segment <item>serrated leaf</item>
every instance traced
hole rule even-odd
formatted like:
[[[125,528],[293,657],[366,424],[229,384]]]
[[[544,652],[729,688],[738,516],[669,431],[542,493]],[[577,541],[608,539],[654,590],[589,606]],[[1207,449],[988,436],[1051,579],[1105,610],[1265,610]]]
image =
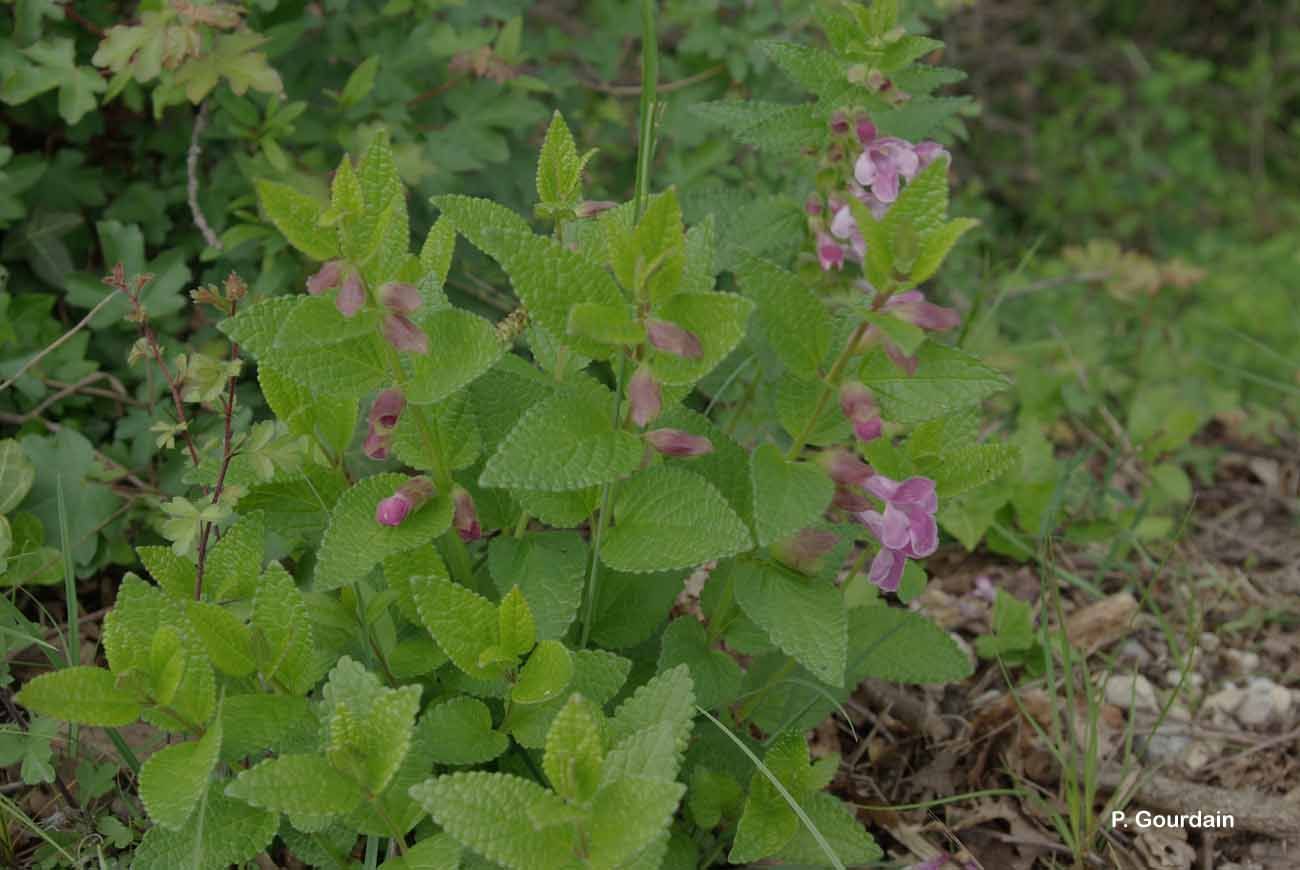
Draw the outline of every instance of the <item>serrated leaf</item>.
[[[627,736],[609,751],[601,772],[604,784],[629,777],[641,777],[669,781],[675,780],[682,761],[682,754],[675,735],[674,723],[666,721],[646,727]]]
[[[474,408],[468,391],[461,391],[443,401],[430,406],[409,405],[400,417],[392,438],[392,448],[395,455],[405,464],[421,470],[434,471],[442,467],[457,470],[471,466],[477,461],[482,451],[482,441],[475,419]]]
[[[452,508],[449,493],[438,493],[426,504],[409,515],[400,526],[393,527],[381,525],[375,519],[375,511],[380,501],[393,495],[408,479],[401,474],[380,474],[360,481],[340,497],[331,514],[330,521],[323,538],[314,575],[314,588],[324,592],[360,580],[386,557],[415,547],[442,534],[450,527]]]
[[[943,126],[965,109],[973,101],[969,96],[955,97],[938,97],[914,95],[912,99],[896,107],[873,113],[872,118],[880,135],[897,137],[913,141],[921,140],[935,133]]]
[[[521,539],[505,536],[494,538],[488,547],[488,569],[498,590],[503,593],[513,586],[519,586],[534,613],[537,637],[542,640],[561,638],[575,617],[581,601],[587,562],[585,541],[575,533],[560,532],[528,535]]]
[[[532,649],[536,642],[536,627],[531,609],[519,587],[514,585],[503,597],[498,607],[499,632],[497,644],[505,655],[514,658],[522,656]]]
[[[260,359],[275,346],[277,336],[292,311],[298,308],[303,297],[290,295],[267,298],[242,308],[232,317],[225,318],[218,325],[218,329],[245,351]]]
[[[858,820],[852,807],[830,794],[819,792],[808,795],[801,806],[844,866],[855,867],[879,862],[884,853]],[[824,866],[828,863],[826,853],[807,828],[801,825],[796,835],[777,851],[775,858],[780,861],[802,866]]]
[[[417,728],[430,734],[432,750],[431,760],[440,764],[461,765],[480,764],[498,757],[509,748],[509,739],[502,733],[493,729],[491,712],[484,702],[477,699],[463,696],[454,698],[432,707],[424,713]]]
[[[684,227],[681,210],[675,188],[669,188],[651,199],[635,228],[623,228],[610,217],[605,222],[606,234],[609,240],[611,266],[620,283],[638,298],[647,300],[657,307],[680,291],[686,256]]]
[[[328,522],[330,512],[346,488],[346,479],[335,470],[308,466],[302,476],[253,486],[240,501],[241,509],[261,511],[265,516],[268,529],[292,544],[297,541],[318,542]]]
[[[973,672],[973,666],[958,646],[942,629],[918,613],[881,605],[857,608],[849,612],[850,634],[853,642],[849,660],[849,676],[855,683],[869,677],[907,683],[937,683],[956,682],[966,678]]]
[[[728,858],[731,863],[745,864],[773,855],[794,838],[800,826],[796,813],[761,771],[755,771],[752,776],[747,797]],[[803,735],[787,731],[773,742],[763,759],[765,765],[796,801],[802,801],[807,794],[806,781],[809,770],[809,754]]]
[[[440,833],[429,837],[406,849],[405,853],[388,859],[380,866],[385,870],[458,870],[461,866],[463,850],[459,843],[447,833]]]
[[[937,457],[927,457],[918,463],[923,473],[935,480],[937,494],[941,499],[953,497],[995,480],[1020,463],[1020,450],[1013,444],[975,444],[947,451]]]
[[[643,777],[630,777],[615,781],[602,788],[593,801],[592,823],[588,861],[591,867],[606,870],[627,866],[652,845],[668,828],[685,789],[681,783]]]
[[[20,704],[37,714],[81,724],[112,727],[130,724],[140,717],[142,708],[134,692],[118,687],[117,680],[111,672],[101,668],[80,666],[65,668],[36,677],[25,684],[15,697]]]
[[[747,322],[754,305],[749,299],[732,293],[711,292],[707,293],[678,293],[654,309],[654,315],[688,330],[699,339],[702,349],[701,357],[694,359],[683,358],[652,348],[649,355],[650,363],[656,378],[665,384],[684,385],[691,384],[705,376],[733,351],[743,338]]]
[[[404,390],[408,402],[415,404],[429,404],[442,401],[489,370],[505,352],[505,346],[498,338],[492,324],[483,318],[463,310],[449,308],[434,312],[421,320],[420,324],[428,337],[430,350],[429,354],[406,354],[402,361],[407,377]]]
[[[158,546],[144,546],[137,548],[136,552],[150,575],[170,596],[187,601],[193,597],[196,577],[196,567],[190,560],[176,555],[170,547]]]
[[[264,361],[314,394],[332,396],[338,399],[358,398],[379,389],[390,381],[391,375],[383,342],[374,332],[342,339],[330,344],[317,344],[301,347],[275,347],[263,356]]]
[[[531,234],[531,230],[526,220],[513,211],[488,199],[449,194],[435,197],[431,201],[467,240],[477,248],[495,259],[500,246],[507,240],[494,232],[502,229],[521,234]]]
[[[575,304],[570,310],[565,334],[591,340],[608,345],[638,345],[646,340],[645,327],[633,318],[630,306],[624,305],[613,306],[597,303],[584,303]]]
[[[220,541],[210,549],[205,566],[204,589],[205,597],[218,600],[247,597],[255,590],[257,579],[261,575],[265,546],[265,526],[262,514],[258,512],[248,512],[224,532]]]
[[[621,704],[609,721],[609,737],[611,745],[617,745],[632,734],[661,722],[672,722],[678,752],[684,751],[691,734],[695,712],[695,694],[689,669],[684,665],[678,665],[660,673],[639,688]]]
[[[805,90],[817,95],[831,93],[846,86],[845,63],[832,53],[819,48],[793,43],[772,41],[759,44],[765,52],[782,71]]]
[[[712,559],[719,559],[748,550],[753,544],[748,529],[713,485],[698,475],[679,467],[662,465],[642,472],[620,487],[614,507],[615,522],[601,552],[602,561],[618,571],[645,572],[691,567]]]
[[[302,753],[316,750],[319,737],[320,724],[310,702],[305,698],[275,694],[249,694],[225,697],[221,710],[221,722],[223,734],[221,761],[228,763],[269,751],[281,753]]]
[[[421,692],[420,686],[410,685],[395,689],[384,687],[376,676],[350,657],[343,656],[331,672],[323,693],[328,708],[327,721],[329,736],[325,754],[334,767],[356,781],[371,795],[381,795],[401,766],[411,745]]]
[[[511,693],[512,700],[519,704],[537,704],[558,696],[571,682],[574,672],[573,658],[567,648],[558,640],[545,640],[537,644],[521,671]]]
[[[289,755],[268,759],[241,773],[225,789],[226,795],[257,807],[277,812],[308,816],[329,816],[347,812],[360,804],[363,795],[360,785],[333,767],[322,755]]]
[[[683,572],[628,573],[606,570],[601,572],[597,601],[593,609],[592,638],[601,646],[612,649],[625,649],[637,646],[652,636],[665,621],[674,601],[683,588]]]
[[[864,360],[860,374],[862,381],[871,388],[879,403],[883,418],[902,423],[918,423],[965,409],[1008,387],[1009,383],[1005,376],[961,350],[927,341],[917,354],[918,364],[916,372],[911,375],[899,371],[881,351],[871,354]]]
[[[547,205],[574,206],[581,193],[581,170],[582,166],[573,137],[558,109],[553,115],[540,152],[536,175],[536,186],[539,202]]]
[[[612,397],[603,387],[589,385],[575,386],[533,406],[519,421],[485,466],[479,483],[484,486],[556,491],[579,489],[625,477],[639,468],[646,449],[642,440],[634,434],[616,429],[610,412]]]
[[[806,379],[788,371],[777,383],[775,402],[777,414],[783,428],[790,434],[792,439],[802,436],[806,443],[819,446],[842,443],[851,437],[852,432],[850,423],[835,404],[827,402],[817,414],[818,397],[823,387],[821,380]],[[813,423],[814,412],[818,415]]]
[[[762,444],[751,455],[751,475],[754,494],[754,517],[758,543],[765,546],[816,523],[829,505],[834,492],[834,484],[826,473],[814,464],[787,461],[779,449],[771,444]]]
[[[191,817],[200,800],[208,790],[210,777],[218,760],[222,739],[221,722],[217,719],[200,740],[168,746],[149,757],[141,767],[139,777],[139,794],[151,819],[158,824],[173,830],[180,830]]]
[[[259,178],[255,183],[260,205],[267,216],[291,245],[313,259],[323,261],[338,256],[338,242],[334,228],[320,226],[318,222],[322,207],[316,200],[286,184]]]
[[[253,647],[258,669],[265,679],[276,681],[295,694],[305,694],[315,682],[315,647],[310,614],[302,595],[292,577],[277,563],[271,563],[263,574],[254,597],[251,624],[253,632]]]
[[[601,714],[579,694],[573,694],[560,710],[551,725],[547,736],[543,766],[546,775],[556,793],[568,800],[584,803],[592,797],[600,783],[604,753]]]
[[[824,303],[792,273],[762,259],[746,258],[738,271],[737,278],[744,293],[756,302],[758,321],[769,343],[789,369],[803,376],[815,377],[830,350],[832,331],[830,316]]]
[[[449,218],[440,217],[429,230],[419,254],[419,262],[426,275],[433,275],[436,281],[436,287],[442,287],[445,283],[455,251],[456,227]],[[426,304],[432,300],[426,299]]]
[[[497,863],[518,870],[561,870],[574,859],[575,835],[572,826],[548,826],[538,830],[529,821],[529,809],[541,802],[558,803],[559,799],[533,782],[509,774],[478,772],[466,772],[437,777],[412,788],[411,794],[441,827],[461,843]]]
[[[181,830],[173,831],[161,826],[149,827],[132,857],[132,866],[138,870],[173,870],[179,866],[197,870],[226,870],[232,864],[242,864],[266,849],[274,837],[279,819],[277,814],[264,811],[228,797],[223,792],[226,784],[214,781],[209,787],[197,810]]]
[[[934,229],[922,239],[920,250],[911,270],[910,279],[915,285],[927,280],[936,273],[950,251],[964,234],[979,224],[978,220],[970,218],[955,218]]]
[[[689,668],[698,704],[705,709],[714,709],[730,703],[739,694],[743,675],[735,659],[722,650],[711,648],[704,627],[694,618],[688,615],[673,620],[662,635],[658,669],[664,671],[683,664]]]
[[[631,664],[630,660],[603,650],[578,650],[573,654],[574,674],[569,693],[580,693],[594,704],[602,705],[614,697],[627,679]],[[508,729],[520,745],[531,748],[543,747],[550,724],[568,696],[562,695],[542,704],[512,707],[510,721],[501,727]]]
[[[843,597],[835,586],[819,579],[803,577],[772,563],[738,565],[735,586],[736,600],[745,615],[764,630],[775,644],[822,680],[833,686],[843,686],[848,643],[847,622]]]
[[[498,680],[502,674],[502,666],[495,664],[484,667],[480,665],[480,657],[484,650],[498,642],[498,615],[496,605],[444,576],[411,577],[411,592],[422,621],[442,649],[457,667],[473,678],[483,680]]]
[[[341,455],[351,442],[358,411],[358,401],[351,397],[338,398],[327,395],[315,396],[294,380],[277,371],[272,365],[265,363],[258,366],[258,382],[267,403],[280,421],[286,424],[293,434],[306,436],[315,440],[336,456]]]
[[[226,674],[236,677],[248,676],[256,670],[256,662],[254,657],[252,636],[244,622],[222,606],[208,602],[191,601],[187,606],[187,616],[204,645],[214,667]]]

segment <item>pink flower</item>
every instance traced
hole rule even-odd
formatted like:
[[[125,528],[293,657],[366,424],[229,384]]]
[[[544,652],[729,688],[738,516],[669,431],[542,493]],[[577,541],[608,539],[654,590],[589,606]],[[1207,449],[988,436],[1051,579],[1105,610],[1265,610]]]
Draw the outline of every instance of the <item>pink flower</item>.
[[[873,473],[870,467],[852,452],[841,448],[820,451],[815,460],[828,474],[837,485],[849,487],[861,487]]]
[[[817,250],[819,262],[823,271],[834,269],[838,270],[842,268],[845,256],[844,248],[835,241],[831,236],[824,232],[818,232],[817,237]]]
[[[916,144],[914,149],[919,162],[919,169],[922,170],[941,157],[947,160],[951,160],[951,154],[940,144],[929,139]]]
[[[662,394],[660,385],[654,378],[648,365],[643,364],[638,368],[629,381],[628,387],[629,417],[636,426],[643,428],[659,416],[662,408]]]
[[[644,433],[645,440],[657,451],[665,455],[675,457],[694,457],[712,452],[714,446],[707,437],[691,435],[683,430],[664,428]]]
[[[866,481],[863,489],[885,503],[885,511],[866,510],[859,513],[858,518],[882,544],[881,549],[872,562],[869,574],[870,581],[886,591],[896,591],[908,558],[921,558],[931,555],[938,547],[938,530],[934,516],[938,506],[934,480],[924,477],[912,477],[900,483],[877,473]]]
[[[862,116],[856,121],[855,130],[859,142],[864,148],[877,138],[877,129],[867,116]]]
[[[381,287],[378,293],[380,303],[395,314],[409,314],[418,310],[423,303],[419,290],[413,284],[397,282],[388,282]]]
[[[911,143],[894,137],[873,138],[864,145],[864,150],[855,163],[854,176],[857,182],[869,190],[884,203],[892,203],[898,198],[900,179],[911,180],[919,170],[920,161]]]
[[[852,424],[855,436],[861,441],[868,442],[881,436],[883,429],[883,422],[880,417],[879,411],[872,394],[866,386],[858,382],[846,382],[840,388],[840,402],[842,411]]]
[[[372,405],[368,415],[369,430],[363,445],[363,452],[371,459],[381,460],[388,458],[392,435],[406,403],[403,394],[397,389],[388,389],[379,393]]]
[[[891,297],[882,306],[883,310],[894,314],[903,320],[930,331],[947,331],[960,324],[960,316],[956,310],[936,305],[927,301],[921,290],[911,290]]]
[[[375,519],[381,525],[395,527],[399,525],[414,511],[418,510],[433,496],[435,489],[431,480],[425,476],[411,477],[391,496],[380,501],[377,505]]]
[[[477,517],[475,505],[469,492],[462,487],[458,486],[453,489],[453,501],[454,507],[453,526],[462,540],[468,542],[476,540],[482,537],[482,530]]]
[[[850,208],[846,205],[839,205],[833,216],[830,227],[830,234],[836,238],[849,242],[855,260],[860,262],[865,256],[866,250],[865,239],[860,231]]]
[[[323,264],[318,271],[307,279],[306,288],[310,295],[320,295],[339,285],[344,265],[342,260],[332,260]]]
[[[354,268],[349,268],[335,301],[336,307],[345,317],[350,318],[356,314],[366,303],[366,292],[359,272]]]
[[[372,426],[363,443],[363,453],[369,458],[375,460],[383,460],[388,458],[391,445],[391,435],[377,431]]]
[[[842,135],[849,131],[849,122],[847,116],[841,111],[836,111],[832,116],[830,123],[830,128],[833,134]]]
[[[390,314],[384,317],[382,325],[383,335],[392,347],[398,350],[421,354],[427,354],[429,350],[427,335],[412,321],[403,315],[397,314]]]
[[[702,355],[702,346],[697,336],[682,327],[667,321],[650,318],[645,323],[649,343],[658,350],[680,357],[690,359],[699,359]]]

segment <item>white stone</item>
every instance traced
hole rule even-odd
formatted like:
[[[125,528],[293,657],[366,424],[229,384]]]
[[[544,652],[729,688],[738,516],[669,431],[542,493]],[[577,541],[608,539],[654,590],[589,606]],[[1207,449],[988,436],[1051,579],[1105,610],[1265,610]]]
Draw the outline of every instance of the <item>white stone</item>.
[[[1226,661],[1231,671],[1235,674],[1243,676],[1251,676],[1258,671],[1260,663],[1259,655],[1251,651],[1231,650],[1223,651],[1223,657]]]
[[[1212,712],[1216,712],[1230,715],[1234,713],[1245,697],[1245,690],[1230,684],[1205,698],[1204,707]]]
[[[1106,680],[1105,691],[1105,698],[1108,703],[1127,709],[1132,705],[1132,709],[1154,711],[1160,708],[1155,691],[1149,680],[1139,674],[1113,674]]]

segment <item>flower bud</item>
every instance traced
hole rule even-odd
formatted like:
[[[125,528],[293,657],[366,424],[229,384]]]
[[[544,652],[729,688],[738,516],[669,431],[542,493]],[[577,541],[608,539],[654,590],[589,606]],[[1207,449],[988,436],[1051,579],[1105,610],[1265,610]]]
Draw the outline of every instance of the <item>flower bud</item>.
[[[849,130],[849,122],[847,116],[841,111],[836,111],[832,116],[830,123],[830,128],[833,133],[839,135],[846,134]]]
[[[453,526],[462,540],[466,542],[477,540],[482,537],[482,530],[476,514],[476,510],[472,497],[469,492],[462,487],[456,486],[453,490],[453,501],[454,507]]]
[[[839,539],[832,531],[806,528],[787,538],[776,542],[771,549],[772,555],[780,562],[788,567],[806,574],[816,573],[821,566],[822,558],[835,547]]]
[[[956,310],[936,305],[927,301],[921,290],[911,290],[891,297],[882,307],[887,311],[905,321],[927,330],[936,331],[950,330],[960,324],[960,316]]]
[[[845,257],[845,252],[842,246],[835,241],[830,235],[820,231],[817,235],[817,252],[819,263],[823,271],[837,270],[842,268]]]
[[[873,473],[870,467],[852,452],[841,448],[820,451],[815,460],[828,474],[837,485],[849,487],[862,485]]]
[[[923,169],[941,157],[950,161],[952,156],[942,144],[929,140],[915,144],[914,151],[919,161],[919,166]]]
[[[348,271],[336,298],[336,307],[347,319],[352,317],[366,304],[366,292],[359,272],[354,268]]]
[[[864,147],[876,139],[877,133],[877,128],[868,117],[862,116],[857,119],[855,126],[855,130],[859,143]]]
[[[645,440],[657,451],[664,455],[676,457],[694,457],[712,452],[713,446],[708,437],[696,436],[682,430],[666,428],[645,432]]]
[[[380,287],[379,294],[379,302],[395,314],[409,314],[418,310],[423,302],[420,292],[413,284],[399,282],[389,282]]]
[[[643,364],[638,368],[629,381],[628,387],[629,417],[637,427],[643,428],[659,416],[662,408],[662,398],[661,387],[653,377],[648,366]]]
[[[379,426],[391,431],[397,424],[405,405],[405,400],[401,391],[396,389],[386,389],[379,393],[372,404],[368,416],[368,420],[372,426]]]
[[[435,489],[433,482],[428,477],[419,476],[410,478],[391,496],[380,501],[376,509],[375,521],[382,525],[393,527],[400,525],[411,513],[419,509],[433,496]]]
[[[402,314],[390,314],[385,317],[382,324],[383,335],[391,346],[398,350],[421,354],[427,354],[429,350],[427,335],[413,322]]]
[[[670,322],[651,318],[645,321],[649,343],[658,350],[680,357],[696,360],[702,356],[702,346],[697,336],[681,327]]]
[[[307,279],[306,288],[310,295],[320,295],[338,285],[342,275],[343,261],[335,259],[324,263],[318,271]]]
[[[604,212],[617,207],[619,204],[611,201],[582,201],[574,211],[578,219],[588,219],[596,216]]]
[[[853,425],[855,436],[864,442],[876,439],[882,434],[883,426],[876,403],[869,389],[859,382],[846,382],[840,389],[840,402],[843,412]]]

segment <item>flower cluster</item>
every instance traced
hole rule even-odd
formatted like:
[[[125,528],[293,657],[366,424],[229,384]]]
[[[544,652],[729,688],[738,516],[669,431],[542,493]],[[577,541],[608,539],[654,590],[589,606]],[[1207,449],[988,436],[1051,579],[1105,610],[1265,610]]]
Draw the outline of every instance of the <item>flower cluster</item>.
[[[380,287],[377,294],[379,303],[386,311],[382,325],[383,336],[397,350],[423,354],[429,353],[427,335],[408,317],[421,307],[423,301],[418,289],[409,283],[389,282]],[[356,267],[342,260],[332,260],[323,264],[319,270],[307,279],[306,288],[311,295],[321,295],[337,288],[335,306],[345,318],[352,318],[366,305],[368,298],[363,278]]]

